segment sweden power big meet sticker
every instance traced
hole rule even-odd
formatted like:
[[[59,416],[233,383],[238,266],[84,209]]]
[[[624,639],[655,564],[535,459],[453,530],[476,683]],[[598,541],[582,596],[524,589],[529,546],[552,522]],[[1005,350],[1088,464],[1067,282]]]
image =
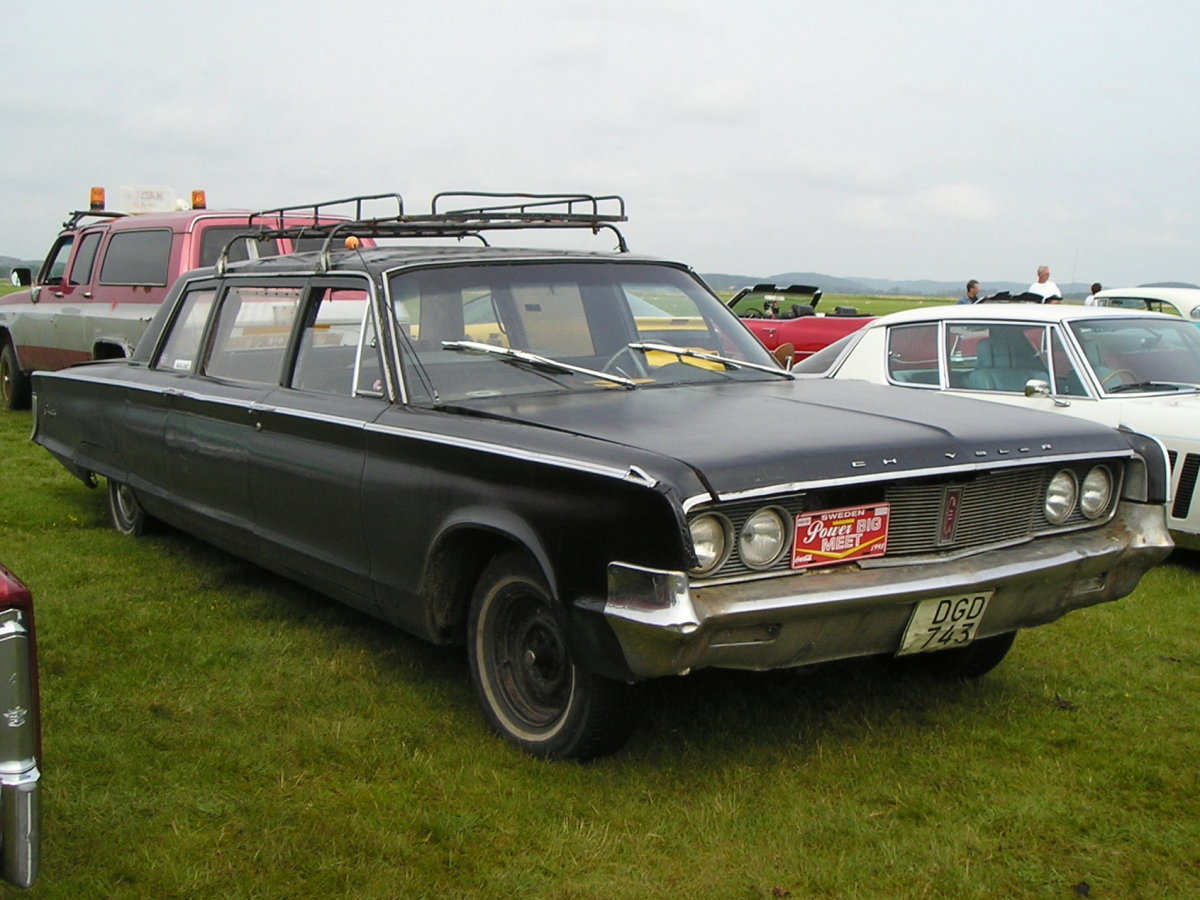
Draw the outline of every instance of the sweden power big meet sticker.
[[[805,568],[883,556],[886,552],[890,505],[884,504],[802,513],[796,517],[792,568]]]

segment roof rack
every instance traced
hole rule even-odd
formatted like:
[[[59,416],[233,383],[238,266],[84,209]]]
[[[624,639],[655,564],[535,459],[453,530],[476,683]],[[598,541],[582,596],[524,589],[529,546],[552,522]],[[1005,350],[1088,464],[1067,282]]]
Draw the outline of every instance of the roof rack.
[[[63,230],[74,229],[82,219],[90,217],[114,219],[129,216],[128,212],[105,210],[75,210],[70,213],[68,218],[63,224]]]
[[[510,230],[563,229],[609,230],[616,236],[620,253],[628,252],[628,245],[615,223],[627,221],[624,200],[618,195],[564,194],[540,194],[517,192],[480,192],[448,191],[433,195],[429,213],[406,215],[402,196],[394,193],[355,196],[312,204],[305,204],[258,211],[248,217],[248,227],[259,240],[281,237],[326,236],[322,252],[323,266],[327,267],[329,251],[336,239],[350,236],[399,238],[472,237],[488,243],[481,232]],[[396,210],[380,216],[367,216],[368,204],[394,200]],[[332,221],[331,208],[353,206],[353,216]],[[285,224],[285,218],[304,217],[304,225]]]

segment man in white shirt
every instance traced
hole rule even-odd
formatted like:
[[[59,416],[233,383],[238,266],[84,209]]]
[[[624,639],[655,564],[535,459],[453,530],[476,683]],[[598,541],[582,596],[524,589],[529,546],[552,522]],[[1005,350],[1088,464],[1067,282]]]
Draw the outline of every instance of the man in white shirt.
[[[1056,283],[1050,280],[1050,270],[1048,266],[1042,265],[1037,268],[1037,280],[1028,288],[1028,292],[1040,295],[1043,303],[1050,302],[1059,302],[1062,298],[1062,294]]]
[[[1093,306],[1097,305],[1097,301],[1096,294],[1102,290],[1102,286],[1099,282],[1091,284],[1090,293],[1084,300],[1084,305],[1089,306]]]

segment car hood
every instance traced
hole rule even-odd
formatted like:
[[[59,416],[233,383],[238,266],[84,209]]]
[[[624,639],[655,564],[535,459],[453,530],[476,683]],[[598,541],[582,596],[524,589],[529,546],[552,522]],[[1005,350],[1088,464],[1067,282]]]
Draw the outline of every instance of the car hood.
[[[1190,392],[1171,394],[1141,395],[1131,393],[1105,399],[1101,403],[1119,403],[1119,420],[1122,425],[1159,438],[1177,437],[1193,441],[1200,440],[1200,393]]]
[[[1130,444],[1117,430],[1072,418],[939,394],[847,381],[776,381],[516,397],[471,403],[472,412],[618,445],[682,462],[716,495],[768,488],[849,478],[861,481],[957,466],[972,468],[1074,455],[1129,451]]]

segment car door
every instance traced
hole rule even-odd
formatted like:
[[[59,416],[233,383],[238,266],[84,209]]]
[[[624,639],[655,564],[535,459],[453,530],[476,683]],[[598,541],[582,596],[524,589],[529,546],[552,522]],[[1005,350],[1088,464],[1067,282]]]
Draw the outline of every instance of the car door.
[[[192,369],[168,391],[169,401],[164,426],[164,459],[171,469],[165,481],[173,487],[175,509],[187,528],[218,545],[236,548],[242,555],[260,555],[251,490],[250,463],[266,397],[280,385],[293,325],[303,292],[303,280],[230,279],[220,292],[206,328],[197,360],[168,356],[163,364]]]
[[[375,610],[362,506],[362,480],[365,452],[365,424],[374,420],[389,406],[369,282],[363,278],[315,278],[311,284],[295,331],[291,361],[281,386],[271,391],[252,411],[253,431],[249,438],[248,476],[257,538],[266,563],[360,608]]]

